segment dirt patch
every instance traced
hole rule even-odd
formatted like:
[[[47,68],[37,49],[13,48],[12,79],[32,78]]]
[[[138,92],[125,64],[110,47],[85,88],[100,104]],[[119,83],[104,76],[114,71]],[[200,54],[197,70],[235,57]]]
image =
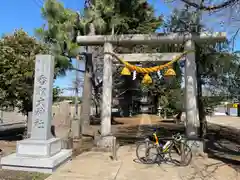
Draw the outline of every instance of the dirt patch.
[[[122,125],[119,125],[119,126],[140,125],[159,124],[158,123],[163,120],[162,118],[156,115],[142,114],[141,115],[137,115],[132,117],[115,117],[114,120],[120,123],[122,123]]]
[[[3,156],[5,156],[15,152],[16,150],[16,141],[0,141],[0,148],[2,151],[0,153],[0,158]]]
[[[89,151],[94,147],[94,143],[92,138],[85,138],[85,136],[82,140],[73,142],[73,157],[75,157],[84,152]]]

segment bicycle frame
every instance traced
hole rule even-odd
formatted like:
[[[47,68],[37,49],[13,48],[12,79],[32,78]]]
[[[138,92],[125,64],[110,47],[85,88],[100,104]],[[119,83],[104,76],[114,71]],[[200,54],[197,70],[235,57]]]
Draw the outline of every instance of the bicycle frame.
[[[172,144],[172,142],[171,141],[167,141],[163,146],[163,148],[162,152],[164,153],[168,152],[169,148]],[[153,135],[155,139],[155,145],[159,146],[157,147],[159,148],[160,147],[159,138],[157,136],[156,132],[154,132]],[[168,145],[164,148],[164,147],[167,143]]]
[[[184,165],[184,166],[189,164],[191,160],[192,156],[190,153],[190,159],[186,161],[185,160],[189,153],[188,152],[187,156],[185,154],[185,146],[189,151],[191,154],[191,149],[189,150],[189,146],[186,146],[186,144],[183,140],[182,142],[182,136],[179,134],[173,135],[172,137],[168,138],[162,138],[159,136],[157,136],[157,132],[155,131],[154,131],[150,139],[153,146],[149,146],[149,148],[147,144],[147,148],[145,152],[145,157],[148,158],[154,155],[153,158],[148,159],[150,160],[149,163],[154,163],[158,161],[160,162],[162,161],[166,162],[170,160],[172,162],[178,165]],[[174,154],[176,153],[181,159],[182,160],[176,160]],[[156,151],[153,152],[151,151],[152,149]],[[167,154],[170,156],[165,156],[165,154]]]
[[[163,153],[167,153],[168,152],[170,147],[175,145],[175,146],[175,148],[178,154],[181,154],[181,150],[176,146],[174,142],[174,140],[170,140],[166,142],[163,146],[163,150],[162,151]],[[158,136],[157,135],[155,131],[153,134],[153,135],[155,139],[155,145],[159,146],[157,147],[159,148],[160,147],[159,140]]]
[[[156,132],[154,132],[153,135],[155,139],[155,144],[159,146],[159,143],[158,138]]]

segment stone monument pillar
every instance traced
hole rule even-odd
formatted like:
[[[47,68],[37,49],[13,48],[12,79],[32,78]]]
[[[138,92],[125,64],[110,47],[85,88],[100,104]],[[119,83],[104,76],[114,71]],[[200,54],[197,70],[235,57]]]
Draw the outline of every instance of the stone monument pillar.
[[[62,149],[62,143],[61,139],[57,138],[53,138],[50,131],[52,118],[52,95],[53,87],[54,65],[54,57],[50,55],[37,55],[35,65],[35,77],[34,84],[33,103],[32,122],[31,135],[29,139],[22,140],[17,142],[16,153],[12,154],[1,159],[1,165],[3,169],[21,170],[30,171],[42,172],[49,173],[53,172],[59,165],[67,160],[71,157],[72,151],[68,150]]]

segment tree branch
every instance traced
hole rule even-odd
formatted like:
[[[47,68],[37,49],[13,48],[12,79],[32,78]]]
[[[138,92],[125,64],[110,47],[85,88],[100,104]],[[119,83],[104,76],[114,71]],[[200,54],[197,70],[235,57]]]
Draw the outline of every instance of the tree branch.
[[[189,6],[193,7],[197,9],[208,11],[212,11],[220,9],[225,8],[234,4],[240,1],[238,0],[229,0],[218,5],[211,6],[207,6],[196,4],[198,3],[191,2],[188,0],[180,0],[185,3]]]
[[[69,70],[73,70],[83,73],[85,73],[85,70],[83,70],[72,67],[73,68],[69,68]]]

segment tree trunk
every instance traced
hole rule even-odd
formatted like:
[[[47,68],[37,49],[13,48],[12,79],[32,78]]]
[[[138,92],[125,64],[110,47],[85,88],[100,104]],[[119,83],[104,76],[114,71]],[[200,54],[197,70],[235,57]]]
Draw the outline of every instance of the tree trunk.
[[[84,84],[83,89],[82,102],[80,118],[81,124],[81,133],[84,133],[85,129],[90,125],[90,116],[91,104],[92,84],[91,80],[92,74],[92,60],[90,56],[86,61],[85,67]]]
[[[95,110],[96,116],[99,116],[98,105],[96,103]]]
[[[95,111],[95,116],[97,117],[99,114],[99,109],[98,111],[99,106],[99,102],[95,99],[94,98]]]
[[[202,99],[202,82],[201,75],[199,71],[200,61],[201,60],[197,59],[197,95],[198,107],[199,119],[200,125],[199,134],[200,138],[204,138],[207,132],[207,126],[206,115]],[[199,52],[198,46],[196,49],[197,49],[197,54],[199,54],[195,57],[200,57]]]
[[[90,123],[91,102],[92,98],[92,84],[93,68],[92,55],[93,51],[92,47],[88,47],[88,57],[86,60],[85,67],[84,82],[83,93],[82,98],[83,96],[82,103],[80,118],[81,123],[80,124],[80,133],[83,134],[84,134],[86,128],[87,129],[89,127]],[[95,33],[95,29],[93,24],[90,24],[90,31],[89,35],[94,35]]]
[[[200,49],[196,44],[196,65],[197,83],[197,103],[198,107],[199,125],[199,137],[201,140],[200,139],[201,145],[201,151],[198,152],[201,153],[199,154],[204,153],[205,149],[206,151],[205,147],[204,138],[206,134],[207,130],[207,123],[206,119],[205,112],[202,99],[202,81],[200,71]],[[198,148],[199,150],[200,150],[200,148]]]

